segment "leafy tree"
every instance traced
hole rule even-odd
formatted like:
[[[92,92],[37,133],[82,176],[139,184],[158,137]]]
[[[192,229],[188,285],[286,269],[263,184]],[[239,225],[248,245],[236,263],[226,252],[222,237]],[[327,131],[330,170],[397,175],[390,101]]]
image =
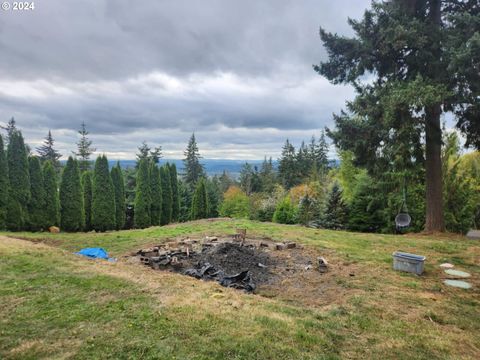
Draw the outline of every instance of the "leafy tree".
[[[126,215],[126,200],[124,180],[123,173],[119,162],[117,162],[117,165],[112,168],[111,172],[111,176],[114,189],[115,199],[115,219],[116,229],[119,230],[123,229],[125,225]]]
[[[200,162],[201,157],[199,152],[195,137],[195,134],[192,134],[186,149],[184,153],[185,157],[183,161],[185,169],[184,180],[187,185],[192,189],[194,189],[197,183],[201,178],[205,177],[205,173],[203,165]]]
[[[220,215],[225,217],[238,218],[249,218],[250,209],[249,198],[239,187],[232,185],[224,194],[224,199],[220,206]]]
[[[172,196],[172,221],[178,221],[179,217],[180,207],[180,202],[178,186],[178,177],[176,165],[173,163],[169,165],[169,172],[171,180]]]
[[[68,232],[73,232],[80,231],[84,228],[85,222],[84,202],[79,169],[77,161],[70,156],[68,159],[62,174],[62,178],[60,188],[60,219],[61,229]]]
[[[340,166],[338,170],[338,179],[343,190],[342,193],[343,198],[349,203],[353,200],[353,194],[356,183],[357,177],[361,171],[361,169],[355,167],[354,162],[354,154],[350,151],[339,151],[340,162]]]
[[[45,224],[46,228],[53,226],[58,226],[60,217],[59,208],[59,199],[57,179],[57,174],[51,161],[47,160],[44,164],[43,168],[45,196],[45,206],[44,210],[45,220]]]
[[[297,208],[293,205],[291,200],[289,196],[286,196],[277,206],[275,211],[273,215],[273,222],[284,224],[294,224],[296,220],[297,214]]]
[[[453,111],[457,121],[457,127],[465,134],[468,144],[480,146],[480,126],[478,120],[480,109],[480,75],[476,66],[480,61],[480,43],[478,39],[480,24],[478,20],[480,11],[476,1],[430,0],[393,0],[372,3],[372,9],[366,11],[362,20],[349,22],[355,33],[355,38],[348,38],[320,29],[320,35],[329,55],[329,60],[315,67],[316,71],[334,83],[353,84],[357,92],[356,100],[347,105],[348,112],[335,117],[336,130],[329,133],[336,145],[343,150],[352,150],[357,156],[357,160],[368,166],[371,171],[381,171],[382,162],[378,160],[387,150],[397,154],[402,166],[413,159],[420,164],[425,156],[426,218],[425,230],[430,231],[444,231],[444,214],[443,210],[441,150],[442,132],[439,120],[443,112]],[[421,145],[425,133],[425,148]]]
[[[285,144],[283,147],[280,159],[279,160],[278,175],[280,180],[285,188],[288,189],[298,184],[300,181],[298,174],[296,159],[296,155],[294,146],[287,139]]]
[[[30,185],[31,183],[30,191],[31,195],[28,206],[28,228],[32,231],[41,231],[45,226],[45,204],[46,206],[45,197],[44,178],[42,169],[39,158],[34,156],[29,158],[29,167]]]
[[[347,206],[344,201],[342,197],[343,193],[338,183],[334,183],[329,195],[324,215],[322,221],[322,226],[327,229],[341,230],[345,229],[347,224],[348,218],[347,219],[348,211]]]
[[[205,184],[205,179],[201,178],[197,184],[195,191],[193,195],[191,210],[191,219],[194,220],[200,219],[207,218],[209,211],[209,206],[208,197]]]
[[[82,184],[84,204],[85,219],[85,223],[84,230],[88,232],[89,231],[93,230],[92,221],[92,210],[93,190],[93,186],[92,175],[90,171],[83,172],[81,180]]]
[[[6,227],[7,212],[8,196],[9,183],[8,172],[8,167],[3,140],[3,138],[0,134],[0,230],[4,230]]]
[[[134,209],[134,226],[137,228],[145,228],[151,226],[151,216],[150,212],[151,202],[151,195],[149,173],[149,161],[146,159],[141,159],[139,162],[136,180],[135,202]]]
[[[50,129],[48,134],[44,141],[43,145],[37,148],[37,152],[42,162],[51,161],[53,165],[57,170],[60,168],[60,164],[59,160],[62,156],[54,147],[54,140],[52,136]]]
[[[112,180],[109,169],[107,156],[103,155],[96,158],[96,159],[93,177],[92,198],[92,228],[96,231],[103,232],[108,230],[112,230],[116,228],[116,218],[115,193]]]
[[[9,183],[9,192],[7,210],[7,229],[14,231],[19,231],[24,229],[27,221],[28,215],[27,209],[31,195],[30,188],[30,179],[27,152],[21,132],[17,130],[13,130],[9,136],[9,142],[7,150],[7,155]]]
[[[82,121],[81,128],[78,132],[81,136],[79,141],[77,144],[77,151],[75,154],[79,159],[79,167],[82,172],[90,170],[91,163],[90,156],[97,150],[92,147],[92,141],[87,137],[89,133],[86,129],[86,124]]]
[[[173,203],[172,192],[171,180],[169,168],[167,165],[163,165],[160,170],[161,185],[162,191],[162,206],[161,225],[169,224],[172,220],[172,207]]]
[[[161,221],[162,209],[162,190],[161,183],[160,170],[157,165],[153,162],[151,162],[150,175],[151,202],[151,225],[156,226],[160,225]]]

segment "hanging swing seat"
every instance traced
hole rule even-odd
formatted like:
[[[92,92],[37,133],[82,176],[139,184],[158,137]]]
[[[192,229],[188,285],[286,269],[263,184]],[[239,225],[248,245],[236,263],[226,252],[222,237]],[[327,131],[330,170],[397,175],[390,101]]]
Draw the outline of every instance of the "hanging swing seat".
[[[408,213],[404,212],[400,212],[395,218],[396,229],[401,230],[409,227],[411,223],[411,217]]]

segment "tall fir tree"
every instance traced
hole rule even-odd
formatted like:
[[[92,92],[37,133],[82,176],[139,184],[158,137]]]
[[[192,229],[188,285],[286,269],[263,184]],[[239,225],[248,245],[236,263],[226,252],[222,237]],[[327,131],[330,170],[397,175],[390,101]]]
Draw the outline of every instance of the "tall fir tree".
[[[8,177],[8,167],[2,135],[0,135],[0,230],[4,230],[6,227],[7,210],[9,182]]]
[[[205,183],[205,179],[201,178],[196,187],[195,191],[193,195],[191,209],[191,219],[194,220],[200,219],[207,218],[209,213],[209,204],[207,192]]]
[[[201,157],[199,151],[196,141],[195,134],[192,134],[186,149],[184,153],[185,157],[183,160],[184,166],[184,181],[192,190],[195,189],[196,184],[199,180],[205,176],[205,173],[203,165],[200,162]]]
[[[81,180],[82,180],[83,196],[84,201],[85,223],[84,231],[88,232],[93,230],[92,223],[92,210],[93,188],[93,183],[91,170],[83,172]]]
[[[167,165],[163,165],[160,170],[161,183],[162,193],[162,206],[161,225],[169,224],[172,220],[172,208],[173,202],[171,180],[169,168]]]
[[[9,192],[7,210],[7,227],[9,230],[16,231],[24,230],[28,216],[28,211],[27,209],[31,195],[30,190],[30,179],[27,152],[23,137],[19,130],[13,130],[9,137],[9,142],[7,151],[7,155],[9,182]]]
[[[346,204],[343,199],[342,195],[342,191],[338,183],[334,183],[331,191],[330,191],[325,211],[321,222],[323,227],[327,229],[341,230],[345,229],[348,221],[347,214],[348,216],[348,210]]]
[[[208,211],[207,218],[214,218],[218,217],[219,213],[219,209],[222,195],[223,195],[220,190],[220,182],[217,176],[215,176],[211,179],[206,179],[205,182],[208,200]]]
[[[39,231],[45,228],[46,224],[45,215],[45,207],[46,203],[45,198],[44,177],[39,157],[34,156],[29,158],[29,166],[30,186],[31,184],[30,191],[31,195],[28,206],[28,229],[31,231]]]
[[[126,199],[124,179],[123,172],[118,161],[116,166],[112,168],[111,173],[112,180],[114,188],[115,196],[115,211],[116,225],[116,229],[119,230],[123,229],[125,225],[126,215]]]
[[[172,221],[175,222],[179,220],[180,208],[180,201],[178,185],[178,177],[176,165],[173,163],[169,165],[169,173],[171,181],[172,195]]]
[[[260,174],[259,172],[261,187],[261,191],[268,193],[272,193],[276,182],[275,170],[273,164],[271,156],[267,162],[267,157],[265,157],[261,167],[260,170]]]
[[[146,159],[140,159],[138,166],[138,170],[136,176],[136,186],[134,208],[134,224],[135,228],[145,228],[151,226],[151,218],[150,214],[151,200],[150,181],[149,176],[149,161]]]
[[[445,229],[443,197],[441,150],[442,140],[441,115],[450,111],[456,122],[456,126],[465,136],[466,144],[480,148],[480,92],[479,83],[480,43],[478,39],[480,28],[480,9],[477,1],[405,0],[372,2],[372,8],[366,11],[361,20],[348,20],[354,31],[354,37],[349,38],[320,29],[320,36],[329,56],[328,60],[315,67],[316,71],[335,84],[352,84],[358,92],[355,100],[347,104],[347,111],[335,116],[336,130],[328,132],[339,149],[353,151],[362,165],[368,166],[371,172],[383,173],[387,170],[381,167],[383,154],[392,151],[394,159],[399,158],[398,171],[405,171],[405,164],[413,160],[425,169],[426,201],[426,231],[441,231]],[[391,167],[391,162],[386,161],[384,167]]]
[[[151,225],[156,226],[160,225],[161,221],[162,209],[162,188],[161,183],[160,170],[156,163],[150,161],[150,178],[151,200]]]
[[[287,139],[282,149],[281,156],[279,160],[278,174],[283,186],[289,189],[299,183],[299,175],[297,170],[296,155],[294,146]]]
[[[16,122],[13,116],[8,122],[6,126],[0,126],[2,129],[6,131],[7,135],[6,137],[7,143],[8,144],[12,135],[16,130],[17,132]]]
[[[46,161],[51,161],[54,166],[57,170],[60,168],[60,164],[59,160],[62,156],[54,147],[54,140],[50,130],[49,130],[48,134],[44,141],[43,145],[42,145],[36,149],[39,156],[43,164]]]
[[[86,128],[86,124],[82,121],[81,128],[78,132],[80,136],[80,140],[77,144],[77,151],[75,154],[78,158],[79,168],[81,172],[90,170],[91,166],[90,156],[97,150],[92,147],[92,141],[88,137],[89,133]]]
[[[44,212],[45,216],[45,224],[46,228],[53,226],[58,226],[60,217],[59,208],[59,199],[57,178],[57,174],[53,165],[51,161],[47,160],[44,164],[43,169],[44,178],[45,200],[45,208]]]
[[[60,189],[60,226],[63,231],[72,232],[80,231],[84,228],[85,222],[85,217],[83,195],[79,168],[78,163],[71,155],[68,159],[62,174]]]
[[[96,159],[93,177],[92,200],[92,228],[98,232],[103,232],[109,230],[114,230],[116,227],[115,194],[112,180],[109,169],[107,156],[103,155]]]

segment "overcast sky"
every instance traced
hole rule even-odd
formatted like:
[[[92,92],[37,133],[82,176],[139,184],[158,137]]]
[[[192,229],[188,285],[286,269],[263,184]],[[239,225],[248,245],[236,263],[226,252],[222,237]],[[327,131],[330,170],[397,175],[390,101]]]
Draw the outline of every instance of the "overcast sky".
[[[319,25],[333,32],[350,35],[347,18],[360,18],[370,0],[169,0],[127,0],[35,0],[35,10],[26,12],[0,10],[0,124],[14,116],[28,143],[36,148],[51,128],[58,148],[66,156],[74,150],[79,126],[84,120],[99,153],[105,153],[112,159],[132,159],[140,143],[145,140],[153,146],[162,145],[166,158],[181,158],[189,136],[195,131],[202,155],[207,158],[260,159],[265,155],[277,157],[286,138],[298,143],[332,124],[332,112],[338,112],[354,94],[350,87],[332,85],[313,71],[312,66],[326,57],[318,35]]]

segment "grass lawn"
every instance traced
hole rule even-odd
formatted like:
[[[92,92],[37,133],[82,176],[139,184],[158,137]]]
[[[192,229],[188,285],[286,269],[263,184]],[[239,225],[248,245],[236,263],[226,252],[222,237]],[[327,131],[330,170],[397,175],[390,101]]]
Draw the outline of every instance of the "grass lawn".
[[[94,234],[0,233],[0,359],[7,359],[259,359],[480,359],[480,243],[459,236],[409,235],[398,236],[366,234],[309,229],[302,227],[226,219],[214,221],[201,221],[148,229]],[[355,276],[333,275],[341,296],[320,306],[244,293],[177,274],[157,271],[122,261],[122,256],[146,245],[159,243],[173,237],[232,234],[237,227],[248,228],[248,235],[265,236],[281,241],[290,240],[318,248],[332,261],[356,265]],[[391,271],[391,253],[397,249],[427,256],[426,274],[422,277]],[[442,282],[445,277],[438,264],[451,261],[459,269],[471,272],[473,289],[465,290],[446,287]],[[82,247],[101,246],[120,259],[117,263],[88,260],[72,254]]]

